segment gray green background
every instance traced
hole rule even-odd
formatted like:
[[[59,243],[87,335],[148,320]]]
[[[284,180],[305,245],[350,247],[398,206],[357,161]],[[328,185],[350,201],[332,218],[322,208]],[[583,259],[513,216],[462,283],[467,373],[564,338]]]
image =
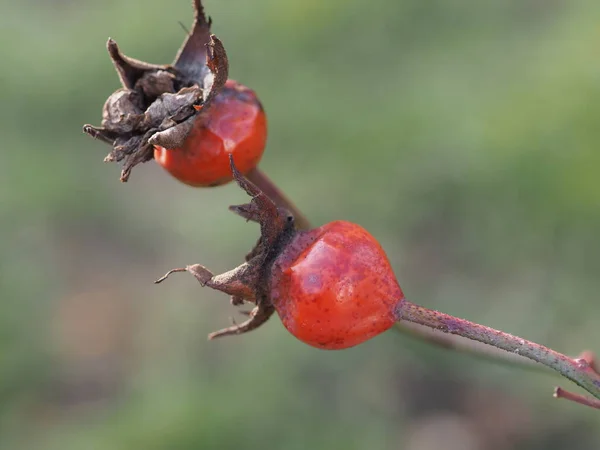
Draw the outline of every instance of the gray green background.
[[[135,169],[128,185],[118,183],[118,166],[101,163],[107,147],[81,134],[82,123],[99,123],[102,103],[118,82],[103,45],[111,35],[128,55],[158,63],[170,62],[185,34],[178,22],[191,23],[189,0],[2,1],[0,17],[0,365],[0,448],[36,450],[261,449],[551,450],[600,449],[600,414],[577,405],[551,399],[553,385],[572,387],[566,380],[506,368],[440,350],[391,331],[349,351],[327,352],[308,348],[289,335],[276,318],[250,335],[206,342],[208,332],[227,325],[234,312],[226,296],[202,290],[192,278],[180,275],[157,287],[151,281],[168,269],[188,263],[203,263],[218,273],[237,265],[256,239],[258,229],[227,212],[227,205],[246,201],[236,186],[194,190],[173,180],[152,162]],[[257,90],[269,116],[270,136],[262,167],[317,225],[340,218],[357,222],[371,231],[387,250],[403,289],[412,301],[529,338],[571,355],[587,348],[600,352],[600,244],[600,151],[600,3],[596,1],[481,0],[208,0],[205,5],[230,56],[231,76]]]

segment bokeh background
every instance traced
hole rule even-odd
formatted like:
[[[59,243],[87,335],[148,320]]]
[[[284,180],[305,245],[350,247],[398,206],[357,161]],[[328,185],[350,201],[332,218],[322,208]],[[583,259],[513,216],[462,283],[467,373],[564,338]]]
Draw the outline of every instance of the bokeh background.
[[[128,55],[158,63],[170,62],[185,33],[177,21],[191,25],[190,0],[88,0],[2,1],[0,17],[0,126],[2,161],[0,165],[0,443],[1,449],[343,449],[470,450],[600,449],[600,416],[595,411],[551,397],[554,384],[572,387],[566,380],[504,367],[435,348],[392,331],[348,351],[328,352],[308,348],[289,335],[276,318],[252,334],[207,343],[206,333],[227,325],[235,312],[225,296],[201,289],[191,277],[180,275],[157,287],[151,282],[171,267],[200,262],[219,272],[236,266],[258,236],[256,227],[234,217],[225,207],[246,200],[235,186],[196,190],[175,182],[152,162],[135,169],[129,184],[118,183],[118,166],[101,163],[108,147],[81,134],[82,123],[99,123],[101,105],[119,83],[104,48],[106,39],[113,36]],[[410,300],[538,341],[571,355],[587,348],[599,351],[600,231],[600,56],[600,2],[556,0],[457,1],[431,0],[207,0],[206,7],[230,55],[232,76],[257,90],[270,117],[270,136],[262,167],[316,224],[342,218],[362,224],[381,241]]]

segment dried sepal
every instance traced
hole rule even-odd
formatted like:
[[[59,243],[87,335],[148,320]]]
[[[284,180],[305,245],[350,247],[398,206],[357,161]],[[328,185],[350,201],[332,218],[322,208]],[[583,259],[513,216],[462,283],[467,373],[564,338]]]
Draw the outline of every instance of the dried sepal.
[[[148,76],[160,81],[157,84],[166,88],[164,89],[169,89],[162,92],[174,92],[173,82],[175,77],[173,73],[168,72],[173,70],[166,66],[147,63],[124,55],[120,50],[116,42],[110,37],[106,44],[109,55],[118,74],[122,85],[126,89],[135,89],[142,82],[148,89],[153,90]],[[144,79],[149,83],[143,83]]]
[[[249,319],[248,319],[240,324],[235,324],[229,327],[213,332],[208,335],[209,340],[225,336],[237,335],[249,332],[259,327],[268,321],[275,311],[274,307],[271,305],[258,305],[249,314]]]
[[[155,145],[167,148],[177,148],[182,146],[196,122],[205,120],[211,101],[224,85],[228,75],[228,62],[225,50],[220,40],[210,32],[211,21],[205,17],[201,0],[194,0],[195,17],[192,29],[171,65],[150,64],[124,55],[113,38],[108,40],[107,49],[123,87],[109,96],[103,108],[103,119],[100,127],[85,125],[82,131],[97,139],[114,147],[104,160],[122,162],[121,181],[127,181],[134,166],[153,159]]]
[[[237,214],[249,220],[259,223],[261,230],[261,240],[263,245],[268,246],[272,246],[282,233],[288,224],[290,215],[285,210],[279,209],[275,203],[262,191],[239,172],[235,166],[232,156],[230,154],[230,165],[234,179],[237,183],[252,199],[248,204],[233,206],[229,209]]]
[[[139,92],[127,89],[119,89],[108,98],[103,107],[102,118],[102,126],[111,131],[122,134],[133,132],[144,120],[144,104],[142,96]]]
[[[171,270],[154,283],[162,283],[170,274],[178,272],[187,272],[193,275],[202,285],[229,295],[232,305],[238,306],[248,302],[257,305],[249,314],[249,319],[240,324],[236,324],[210,334],[209,339],[223,336],[241,334],[255,329],[267,321],[274,311],[269,292],[270,266],[278,253],[295,231],[293,224],[293,220],[289,220],[289,214],[286,210],[280,209],[259,189],[242,175],[236,168],[232,157],[230,157],[231,168],[235,182],[252,198],[249,203],[229,208],[247,219],[260,223],[261,235],[256,247],[248,254],[245,262],[234,269],[219,275],[215,275],[203,266],[197,264]]]
[[[210,70],[204,63],[207,59],[207,45],[210,43],[211,35],[210,31],[212,20],[206,17],[201,0],[194,0],[193,4],[194,10],[194,19],[191,31],[178,51],[174,60],[173,66],[178,72],[181,78],[188,81],[204,79],[207,74]]]
[[[153,146],[156,145],[166,148],[177,148],[182,146],[192,129],[197,118],[197,115],[192,115],[179,123],[172,121],[172,125],[161,131],[157,131],[148,139],[148,143]]]
[[[204,111],[208,108],[213,98],[224,86],[228,77],[228,60],[226,52],[222,43],[215,35],[210,35],[210,41],[207,45],[207,51],[206,65],[209,70],[203,78],[204,94]]]
[[[241,334],[254,329],[265,323],[275,310],[270,303],[258,302],[255,296],[256,283],[260,277],[256,266],[245,263],[240,266],[228,272],[216,276],[202,265],[197,264],[170,270],[162,277],[155,281],[155,284],[161,283],[174,273],[187,272],[193,275],[199,282],[203,286],[229,294],[232,305],[238,306],[246,302],[257,303],[256,307],[249,313],[249,319],[240,324],[236,324],[210,334],[208,339],[229,335]]]

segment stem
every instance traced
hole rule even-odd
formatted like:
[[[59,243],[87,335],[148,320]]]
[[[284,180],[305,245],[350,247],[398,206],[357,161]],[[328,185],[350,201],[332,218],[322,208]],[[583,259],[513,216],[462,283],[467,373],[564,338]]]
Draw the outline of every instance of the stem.
[[[246,177],[264,193],[276,204],[281,207],[285,208],[294,216],[296,225],[298,229],[310,229],[310,223],[306,217],[302,213],[271,180],[267,175],[258,168],[255,168],[247,173]]]
[[[402,321],[395,324],[395,330],[403,334],[441,348],[468,355],[497,364],[514,367],[522,370],[549,375],[558,375],[546,367],[539,364],[523,356],[512,353],[508,353],[500,349],[456,335],[444,334],[440,334],[430,328],[420,324],[403,322]]]
[[[393,327],[398,331],[438,347],[468,354],[504,365],[516,366],[526,370],[550,373],[547,369],[523,357],[513,354],[509,354],[501,350],[492,348],[483,344],[479,345],[461,337],[447,334],[441,335],[435,335],[426,327],[399,322]],[[295,216],[297,229],[306,230],[311,228],[310,222],[291,201],[274,183],[266,174],[256,167],[245,176],[280,207],[286,208]]]
[[[600,376],[585,359],[574,359],[543,346],[516,336],[443,313],[425,308],[405,300],[401,304],[399,311],[399,319],[415,323],[448,333],[460,336],[492,346],[514,354],[517,354],[549,367],[575,383],[600,400]]]

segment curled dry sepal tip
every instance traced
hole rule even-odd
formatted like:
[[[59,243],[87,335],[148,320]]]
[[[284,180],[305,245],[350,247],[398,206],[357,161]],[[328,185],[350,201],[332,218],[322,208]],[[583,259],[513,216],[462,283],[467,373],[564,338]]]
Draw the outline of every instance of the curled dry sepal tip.
[[[127,181],[134,166],[152,159],[155,145],[171,149],[181,147],[192,130],[195,123],[206,115],[212,101],[226,83],[228,75],[228,62],[225,50],[220,40],[210,32],[211,20],[206,17],[200,0],[194,0],[195,16],[192,30],[178,52],[173,64],[167,65],[150,64],[125,56],[113,39],[108,40],[107,49],[120,79],[122,87],[112,94],[103,106],[101,127],[85,125],[82,131],[114,147],[104,160],[122,162],[121,181]]]

